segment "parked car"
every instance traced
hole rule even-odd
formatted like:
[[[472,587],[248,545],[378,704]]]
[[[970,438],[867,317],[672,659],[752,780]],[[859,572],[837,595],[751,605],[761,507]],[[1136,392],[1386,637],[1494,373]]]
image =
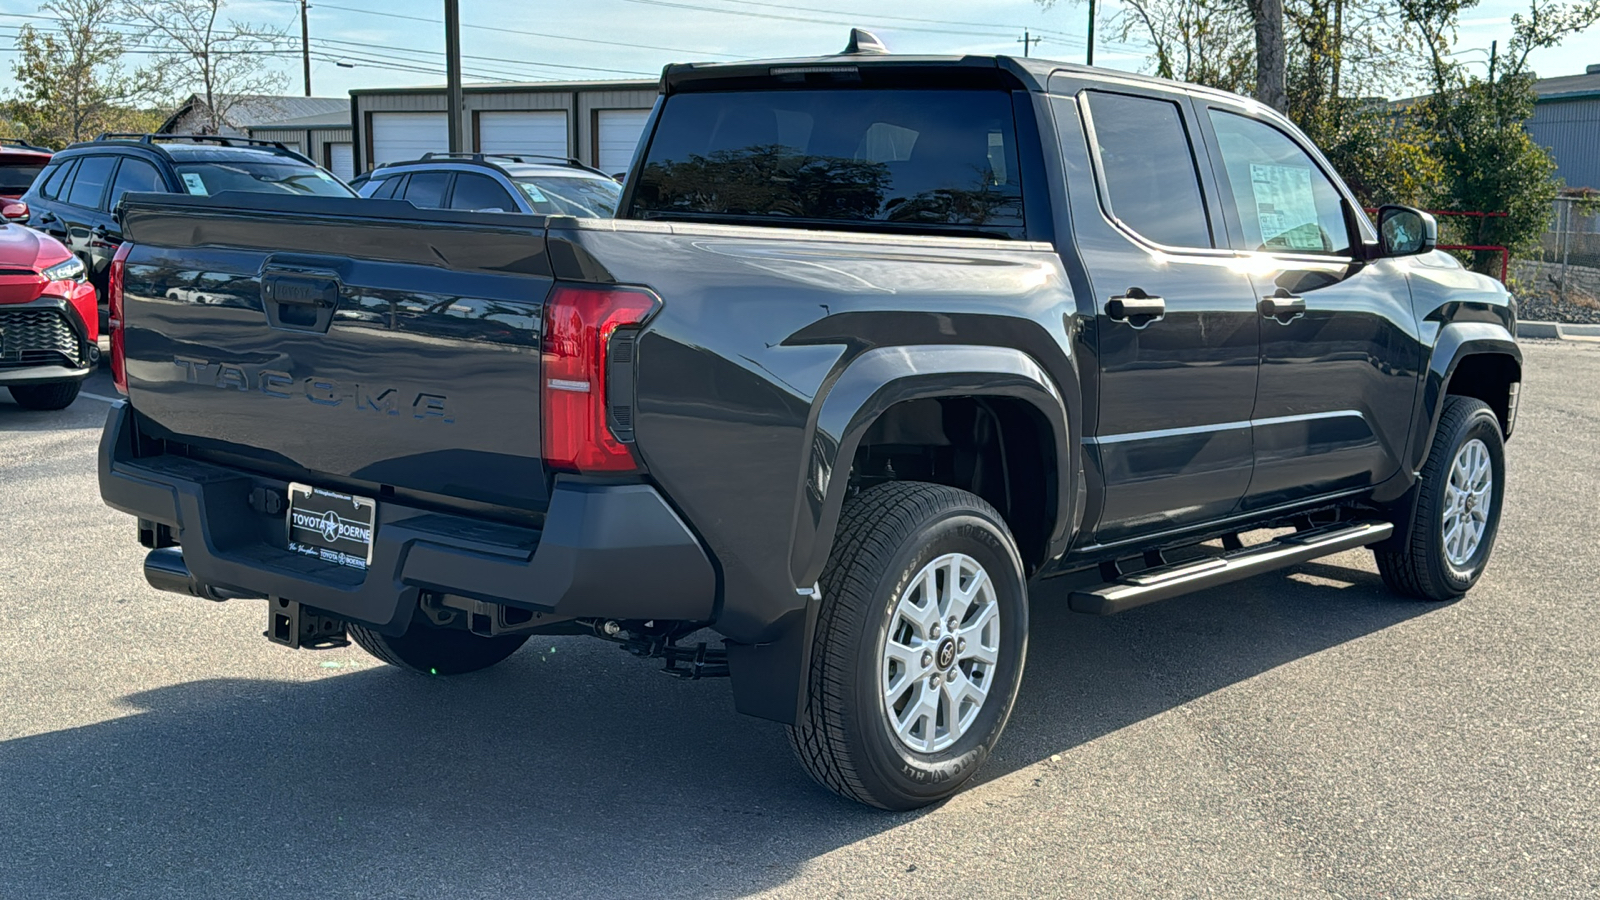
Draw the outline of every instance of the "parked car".
[[[47,148],[39,147],[17,139],[0,139],[0,218],[6,221],[27,221],[28,207],[21,199],[38,175],[48,163],[53,152]]]
[[[339,197],[355,196],[346,185],[307,158],[281,144],[227,136],[112,133],[90,142],[75,143],[54,156],[22,198],[28,204],[28,223],[62,242],[86,265],[89,279],[105,302],[109,264],[122,240],[121,225],[115,213],[118,202],[127,192],[161,192],[203,196],[231,191],[258,194]],[[102,325],[108,316],[102,307]]]
[[[405,199],[419,208],[509,212],[537,215],[566,215],[587,218],[609,218],[615,215],[622,188],[617,180],[596,169],[567,158],[505,155],[429,153],[417,161],[385,164],[372,171],[357,188],[361,196],[372,199]]]
[[[85,267],[59,241],[19,224],[0,223],[0,387],[8,388],[16,404],[32,410],[61,410],[72,403],[97,360],[98,321],[94,291],[85,278]]]
[[[106,423],[99,481],[107,503],[137,517],[151,584],[201,597],[266,599],[269,638],[294,648],[356,642],[395,667],[442,675],[493,666],[537,633],[593,633],[690,678],[729,674],[738,710],[786,723],[797,758],[821,785],[861,802],[901,810],[945,799],[969,780],[995,747],[1013,707],[1029,646],[1029,585],[1059,575],[1055,595],[1077,612],[1104,615],[1362,546],[1395,593],[1438,602],[1466,594],[1488,566],[1505,495],[1503,443],[1514,431],[1522,367],[1507,290],[1437,251],[1433,219],[1414,208],[1383,207],[1375,225],[1311,141],[1282,116],[1250,99],[1192,85],[1035,59],[889,56],[853,39],[851,52],[824,58],[671,66],[616,218],[600,222],[312,198],[137,197],[113,276],[121,339],[113,368],[127,397]],[[199,277],[227,302],[204,304],[169,293]],[[445,321],[496,322],[502,333],[451,331]],[[680,642],[705,626],[721,634],[722,648]]]

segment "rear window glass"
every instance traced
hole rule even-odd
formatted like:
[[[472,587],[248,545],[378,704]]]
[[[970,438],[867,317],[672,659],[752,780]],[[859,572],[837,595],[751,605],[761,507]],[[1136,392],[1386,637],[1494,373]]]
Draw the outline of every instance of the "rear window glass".
[[[567,215],[583,218],[610,218],[615,217],[621,194],[621,185],[611,179],[594,177],[540,176],[521,176],[513,179],[528,200],[536,213]]]
[[[1023,209],[1011,99],[1005,92],[972,90],[799,90],[677,94],[667,98],[635,185],[632,214],[640,218],[770,219],[806,223],[857,222],[925,231],[981,232],[999,237],[1023,237]]]
[[[0,194],[21,194],[29,189],[40,172],[44,171],[46,160],[30,159],[26,161],[0,161]]]
[[[267,159],[231,159],[227,160],[176,162],[175,168],[186,191],[194,195],[213,195],[228,191],[347,197],[355,196],[344,184],[320,169],[300,163]]]

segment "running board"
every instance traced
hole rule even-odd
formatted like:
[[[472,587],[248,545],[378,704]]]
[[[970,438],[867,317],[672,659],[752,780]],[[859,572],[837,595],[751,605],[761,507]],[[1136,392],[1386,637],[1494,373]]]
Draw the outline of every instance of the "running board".
[[[1076,612],[1099,615],[1109,615],[1156,601],[1231,582],[1287,566],[1378,542],[1391,536],[1394,526],[1389,522],[1365,521],[1333,525],[1299,532],[1265,543],[1207,558],[1142,570],[1093,589],[1075,591],[1070,595],[1069,607]]]

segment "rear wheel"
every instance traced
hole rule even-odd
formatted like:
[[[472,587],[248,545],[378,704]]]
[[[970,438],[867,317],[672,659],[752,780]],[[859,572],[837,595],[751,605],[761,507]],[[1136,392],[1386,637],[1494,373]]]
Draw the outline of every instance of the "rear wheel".
[[[817,781],[845,797],[887,809],[912,809],[946,799],[968,782],[995,746],[1012,709],[1026,656],[1028,618],[1026,586],[1022,564],[1006,524],[991,506],[968,492],[932,484],[899,481],[869,489],[847,503],[822,583],[822,606],[814,645],[806,710],[788,735],[799,761]]]
[[[1428,457],[1417,486],[1417,498],[1410,526],[1399,542],[1375,550],[1376,563],[1387,585],[1398,593],[1435,601],[1452,600],[1469,591],[1485,570],[1495,541],[1503,497],[1505,476],[1502,435],[1498,418],[1486,404],[1472,397],[1452,396],[1448,398]]]
[[[16,385],[9,388],[13,398],[18,405],[31,410],[50,411],[63,409],[71,405],[77,397],[81,388],[81,381],[27,385]]]
[[[403,636],[386,635],[356,624],[349,624],[348,631],[353,640],[370,654],[391,665],[430,675],[457,675],[485,669],[507,659],[528,640],[528,635],[504,635],[492,637],[481,637],[466,631],[440,628],[417,619]]]

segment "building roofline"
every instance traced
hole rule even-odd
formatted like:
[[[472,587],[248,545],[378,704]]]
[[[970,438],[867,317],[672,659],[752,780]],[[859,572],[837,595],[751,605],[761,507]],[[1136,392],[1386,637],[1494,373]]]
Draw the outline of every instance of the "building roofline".
[[[499,82],[462,85],[463,94],[506,93],[567,93],[586,90],[657,90],[660,83],[658,79],[629,79],[562,82]],[[428,95],[444,93],[448,88],[444,85],[392,88],[364,88],[352,89],[349,93],[352,100],[365,96]]]

